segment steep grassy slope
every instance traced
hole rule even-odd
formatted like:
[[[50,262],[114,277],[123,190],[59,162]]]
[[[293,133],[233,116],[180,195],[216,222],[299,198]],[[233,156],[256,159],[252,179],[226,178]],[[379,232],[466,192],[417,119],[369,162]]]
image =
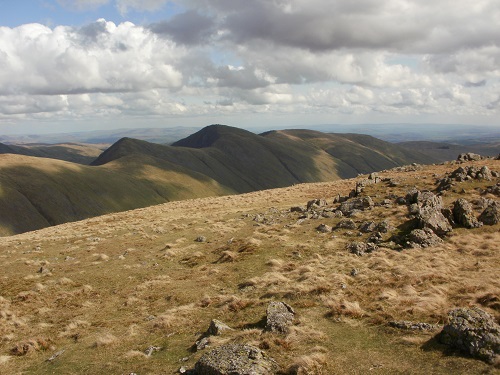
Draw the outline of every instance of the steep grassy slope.
[[[302,141],[307,143],[322,150],[335,159],[338,165],[338,173],[343,178],[348,178],[353,177],[360,173],[367,173],[395,167],[415,162],[417,163],[430,164],[437,160],[414,150],[408,150],[403,147],[386,142],[367,135],[353,134],[340,134],[324,133],[308,130],[286,130],[284,131],[275,131],[266,133],[263,135],[271,139],[290,140],[295,140],[297,144]]]
[[[19,155],[0,155],[0,235],[8,235],[104,214],[157,204],[172,200],[177,200],[200,196],[218,195],[232,193],[209,178],[164,162],[159,163],[145,156],[128,156],[122,162],[127,165],[126,172],[112,163],[105,167],[89,167],[52,159],[36,158]]]
[[[498,318],[500,290],[498,244],[500,240],[500,224],[472,229],[456,228],[439,244],[422,249],[395,249],[389,239],[401,223],[410,220],[408,206],[397,204],[395,197],[403,197],[409,189],[434,190],[436,179],[460,166],[453,164],[409,168],[398,168],[380,173],[380,177],[397,183],[382,182],[367,186],[362,195],[372,197],[374,206],[351,217],[357,227],[367,221],[388,222],[390,228],[376,251],[360,256],[350,253],[346,245],[353,241],[364,241],[372,234],[343,229],[322,233],[317,230],[319,223],[335,227],[344,217],[326,217],[299,219],[300,213],[291,212],[291,207],[304,206],[310,199],[325,198],[329,210],[339,206],[332,201],[337,194],[347,195],[359,179],[299,185],[247,194],[172,202],[142,209],[112,214],[5,238],[0,241],[0,260],[3,267],[0,281],[0,374],[175,374],[182,366],[190,370],[204,353],[224,343],[247,343],[260,347],[280,365],[284,374],[415,374],[460,375],[499,374],[500,368],[450,350],[435,339],[450,310],[457,307],[477,306]],[[288,334],[263,332],[263,318],[269,301],[284,301],[293,307],[297,314]],[[446,208],[459,198],[475,201],[485,198],[499,200],[497,195],[480,193],[500,181],[497,177],[493,181],[473,180],[459,183],[442,196]],[[197,352],[191,350],[192,346],[209,325],[212,318],[221,320],[235,330],[210,338],[210,346]],[[388,323],[394,320],[438,324],[432,331],[394,329]],[[460,165],[480,168],[484,165],[495,171],[500,171],[500,161],[488,160]],[[206,242],[194,241],[199,236],[206,236]]]

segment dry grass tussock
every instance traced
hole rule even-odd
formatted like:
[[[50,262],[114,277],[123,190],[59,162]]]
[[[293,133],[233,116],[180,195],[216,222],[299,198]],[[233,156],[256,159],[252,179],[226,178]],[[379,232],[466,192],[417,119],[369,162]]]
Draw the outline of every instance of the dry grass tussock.
[[[330,208],[336,194],[347,195],[355,184],[355,179],[331,183],[301,184],[287,188],[227,197],[201,199],[171,203],[87,220],[2,239],[0,253],[4,266],[0,280],[0,373],[176,373],[181,365],[190,368],[207,349],[192,353],[192,345],[206,330],[211,319],[219,319],[236,329],[212,340],[212,347],[225,342],[251,343],[264,349],[289,374],[369,373],[373,368],[381,373],[438,373],[475,374],[493,372],[491,366],[470,358],[442,355],[442,350],[426,349],[433,334],[389,331],[386,326],[390,319],[442,323],[450,309],[459,306],[478,306],[500,317],[500,288],[498,246],[500,242],[500,225],[470,230],[455,228],[442,245],[421,249],[396,249],[389,236],[405,231],[399,225],[408,219],[406,206],[375,206],[352,217],[357,226],[369,220],[379,223],[387,219],[395,230],[382,234],[383,244],[376,252],[359,256],[349,253],[346,246],[353,241],[366,241],[371,234],[352,230],[339,229],[329,233],[319,233],[316,229],[321,222],[334,228],[342,218],[334,216],[299,220],[300,213],[290,212],[290,206],[305,205],[310,199],[325,198]],[[457,165],[438,165],[422,170],[403,172],[393,170],[380,173],[381,177],[399,181],[393,188],[384,182],[366,187],[364,192],[377,202],[402,196],[414,186],[433,190],[432,177],[456,169]],[[284,300],[296,310],[296,319],[286,335],[263,332],[266,307],[270,300]],[[484,181],[459,185],[442,197],[447,207],[460,196],[471,200],[482,198],[476,188],[497,183]],[[145,350],[152,345],[168,349],[146,356]],[[490,170],[500,170],[500,161],[487,161]],[[47,365],[45,360],[63,350],[62,354]],[[10,351],[15,347],[26,354],[18,357]],[[195,242],[198,236],[206,236],[206,242]]]

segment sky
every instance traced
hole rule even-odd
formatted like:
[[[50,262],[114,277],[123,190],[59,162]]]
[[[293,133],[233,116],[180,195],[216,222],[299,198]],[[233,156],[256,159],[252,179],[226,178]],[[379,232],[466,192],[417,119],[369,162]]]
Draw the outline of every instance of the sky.
[[[421,123],[447,124],[500,125],[500,2],[496,0],[180,0],[0,0],[0,134],[61,132],[130,127],[196,126],[220,123],[241,127],[256,126],[279,127],[322,124],[407,123],[417,127]]]

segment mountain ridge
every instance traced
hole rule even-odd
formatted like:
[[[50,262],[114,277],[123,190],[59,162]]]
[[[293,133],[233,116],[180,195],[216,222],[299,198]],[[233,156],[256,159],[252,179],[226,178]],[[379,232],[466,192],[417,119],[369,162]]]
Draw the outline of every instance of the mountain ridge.
[[[310,182],[331,181],[412,163],[428,163],[432,160],[417,152],[405,151],[399,147],[369,136],[327,134],[308,130],[281,130],[258,135],[244,130],[223,125],[211,125],[169,146],[126,137],[119,140],[104,151],[88,166],[42,158],[36,160],[20,156],[0,159],[0,178],[4,189],[0,196],[0,204],[8,215],[2,220],[0,233],[6,235],[118,211],[144,207],[174,200],[216,195],[237,194]],[[43,219],[30,221],[25,219],[36,210]]]

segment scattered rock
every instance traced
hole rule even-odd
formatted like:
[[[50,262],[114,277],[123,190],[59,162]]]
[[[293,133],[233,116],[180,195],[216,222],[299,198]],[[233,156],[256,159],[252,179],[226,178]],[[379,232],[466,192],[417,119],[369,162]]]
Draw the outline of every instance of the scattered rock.
[[[357,276],[358,272],[359,271],[355,268],[353,268],[350,273],[351,276],[353,277]]]
[[[472,206],[467,200],[461,198],[454,202],[453,211],[453,218],[455,223],[462,226],[466,228],[478,228],[482,226],[482,223],[478,221],[474,214]]]
[[[202,243],[207,241],[206,237],[202,236],[200,236],[196,238],[195,241],[195,242],[199,242]]]
[[[500,358],[500,326],[491,315],[476,307],[471,308],[460,308],[453,310],[448,313],[448,322],[444,327],[438,338],[442,343],[453,347],[474,357],[479,358],[491,363]]]
[[[376,231],[380,233],[388,233],[392,228],[388,221],[386,220],[383,221],[376,225],[375,230]]]
[[[202,337],[201,339],[195,342],[194,348],[197,352],[198,351],[205,349],[210,343],[210,339],[207,337]]]
[[[197,375],[271,375],[278,372],[279,367],[275,361],[258,348],[249,345],[235,344],[227,344],[214,349],[204,354],[195,365],[195,371]]]
[[[337,225],[336,228],[343,229],[348,229],[352,230],[357,228],[356,223],[351,219],[343,219],[345,220],[341,220]]]
[[[306,212],[306,209],[303,207],[299,206],[295,206],[290,208],[290,212],[297,212],[302,213]]]
[[[490,194],[498,196],[500,196],[500,183],[495,184],[497,185],[487,187],[485,191],[484,190],[484,194]]]
[[[493,178],[492,173],[488,167],[484,165],[476,175],[476,179],[480,179],[489,181]]]
[[[322,233],[328,233],[332,231],[332,227],[325,224],[321,224],[315,229],[318,231]]]
[[[389,325],[394,328],[406,330],[416,330],[425,331],[434,330],[438,328],[439,327],[438,325],[420,322],[402,321],[392,321],[388,323],[390,324]]]
[[[378,246],[373,243],[353,242],[352,243],[348,245],[348,250],[352,253],[359,256],[365,255],[366,253],[370,253],[377,250]]]
[[[233,329],[224,323],[216,319],[213,319],[210,324],[209,327],[206,332],[206,336],[217,336],[221,335],[224,331],[231,330]]]
[[[363,211],[364,210],[371,209],[374,205],[374,203],[371,197],[365,197],[361,198],[351,199],[345,202],[341,203],[339,209],[343,214],[347,216],[351,214],[355,210],[359,210]]]
[[[402,205],[406,205],[407,203],[406,198],[404,197],[398,197],[395,202],[397,203],[395,204]]]
[[[291,306],[283,302],[277,302],[271,301],[267,308],[266,315],[267,317],[265,330],[273,332],[286,333],[288,332],[288,328],[292,323],[295,316],[295,312]]]
[[[163,348],[156,346],[150,346],[144,351],[145,355],[149,357],[150,356],[156,351],[159,351]]]
[[[494,201],[492,201],[481,214],[478,219],[481,222],[486,225],[495,225],[499,223],[500,221],[500,202]]]
[[[308,211],[314,209],[320,208],[326,206],[327,206],[327,201],[324,199],[314,199],[307,202],[307,209]]]
[[[443,242],[432,230],[428,228],[422,229],[416,229],[410,232],[407,238],[406,246],[412,248],[418,247],[423,248],[429,247],[431,246],[435,246]]]
[[[375,232],[367,239],[367,243],[371,243],[376,244],[382,242],[383,238],[382,234],[379,232]]]
[[[366,221],[361,224],[358,229],[362,232],[365,233],[370,233],[374,231],[376,227],[377,226],[375,222],[371,221]]]

